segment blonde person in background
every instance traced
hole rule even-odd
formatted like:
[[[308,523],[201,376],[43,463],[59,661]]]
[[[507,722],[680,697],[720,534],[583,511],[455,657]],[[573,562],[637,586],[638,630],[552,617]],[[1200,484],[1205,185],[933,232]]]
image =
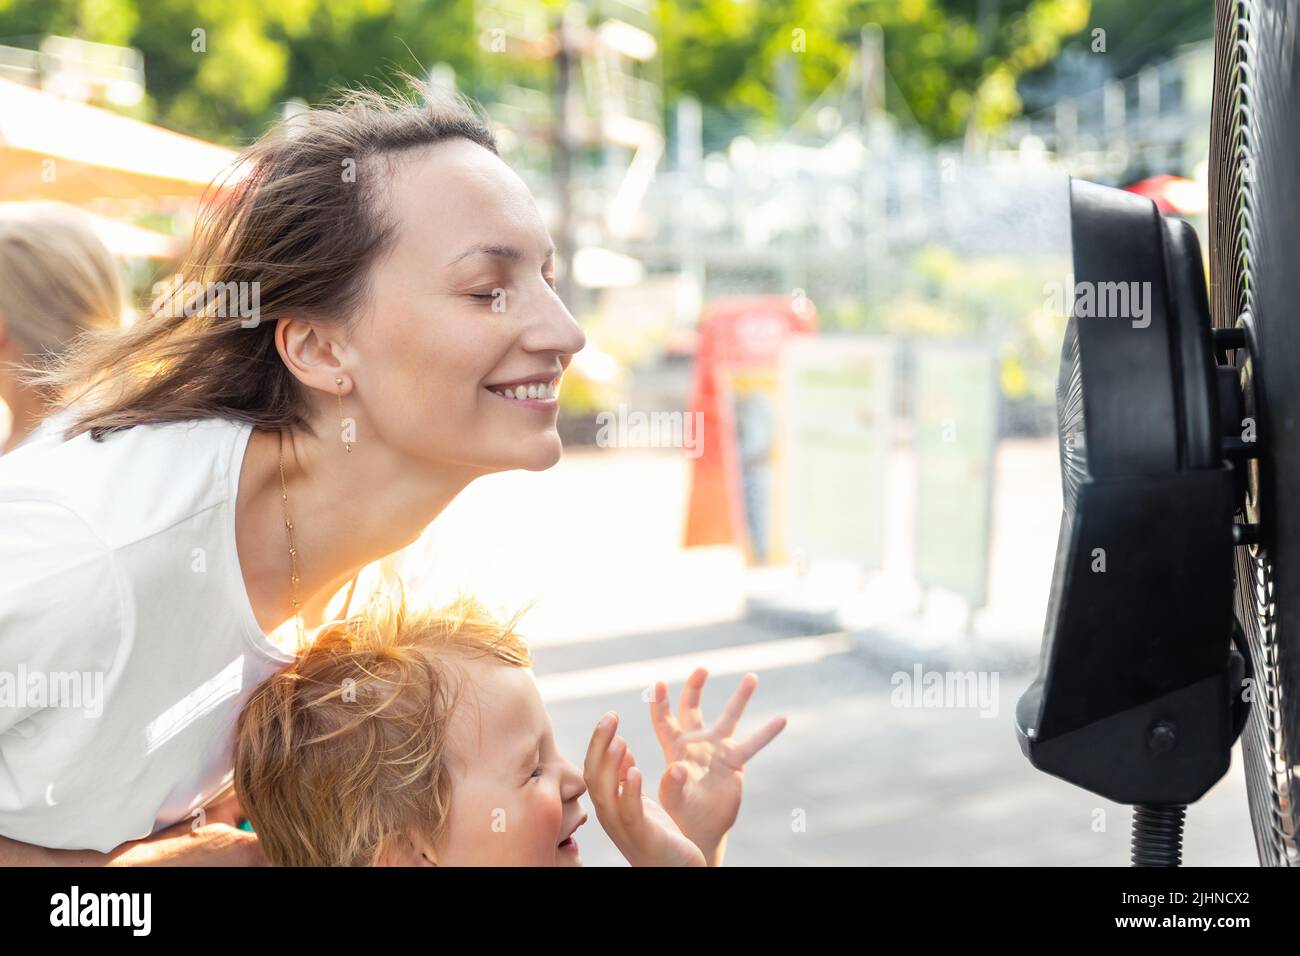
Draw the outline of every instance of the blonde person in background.
[[[122,323],[123,289],[119,272],[109,252],[96,236],[87,218],[70,207],[43,203],[23,204],[0,212],[0,398],[7,407],[11,423],[0,447],[0,454],[8,453],[28,438],[52,410],[49,390],[27,381],[22,372],[39,356],[62,355],[72,341],[87,330],[115,328]]]

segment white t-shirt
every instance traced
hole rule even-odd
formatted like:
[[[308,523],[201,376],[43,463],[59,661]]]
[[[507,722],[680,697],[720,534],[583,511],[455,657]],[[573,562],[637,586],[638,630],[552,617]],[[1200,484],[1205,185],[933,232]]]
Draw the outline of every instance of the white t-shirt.
[[[108,850],[184,819],[231,785],[234,721],[255,686],[292,658],[260,631],[244,585],[235,544],[235,501],[250,425],[217,419],[132,427],[94,443],[88,432],[63,441],[58,415],[0,460],[0,835],[45,847]]]

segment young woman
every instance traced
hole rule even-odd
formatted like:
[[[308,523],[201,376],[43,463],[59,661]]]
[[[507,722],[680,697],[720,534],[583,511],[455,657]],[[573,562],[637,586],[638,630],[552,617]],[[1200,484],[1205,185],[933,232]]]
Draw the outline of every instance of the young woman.
[[[65,397],[61,413],[0,464],[0,837],[0,863],[258,863],[255,837],[227,825],[227,808],[199,814],[230,787],[233,721],[247,696],[322,620],[327,601],[365,565],[404,547],[475,477],[507,469],[546,470],[561,457],[554,395],[584,335],[555,292],[553,244],[527,188],[498,157],[490,129],[460,101],[433,98],[417,106],[357,92],[335,107],[301,114],[248,149],[228,187],[206,206],[182,280],[154,301],[151,315],[125,331],[103,333],[39,377]],[[267,636],[282,624],[298,639],[289,646]]]

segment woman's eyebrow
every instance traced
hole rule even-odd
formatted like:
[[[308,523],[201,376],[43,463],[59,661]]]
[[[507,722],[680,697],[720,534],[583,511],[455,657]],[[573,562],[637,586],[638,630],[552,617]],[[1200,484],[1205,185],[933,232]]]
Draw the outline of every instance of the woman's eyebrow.
[[[524,258],[524,254],[519,248],[511,246],[491,243],[478,243],[465,250],[448,262],[448,266],[454,265],[464,259],[474,255],[485,255],[508,259],[514,262],[518,262]],[[544,259],[548,259],[555,253],[555,249],[552,245],[548,250]]]

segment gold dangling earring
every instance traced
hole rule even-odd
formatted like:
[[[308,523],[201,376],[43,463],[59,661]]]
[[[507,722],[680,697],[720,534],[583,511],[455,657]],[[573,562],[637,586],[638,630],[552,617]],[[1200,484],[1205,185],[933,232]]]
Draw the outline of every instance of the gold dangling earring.
[[[339,407],[341,435],[346,434],[346,419],[343,414],[342,397],[341,389],[343,382],[342,377],[336,377],[336,384],[339,388],[338,395],[338,403]],[[343,438],[347,453],[351,452],[352,443]]]

